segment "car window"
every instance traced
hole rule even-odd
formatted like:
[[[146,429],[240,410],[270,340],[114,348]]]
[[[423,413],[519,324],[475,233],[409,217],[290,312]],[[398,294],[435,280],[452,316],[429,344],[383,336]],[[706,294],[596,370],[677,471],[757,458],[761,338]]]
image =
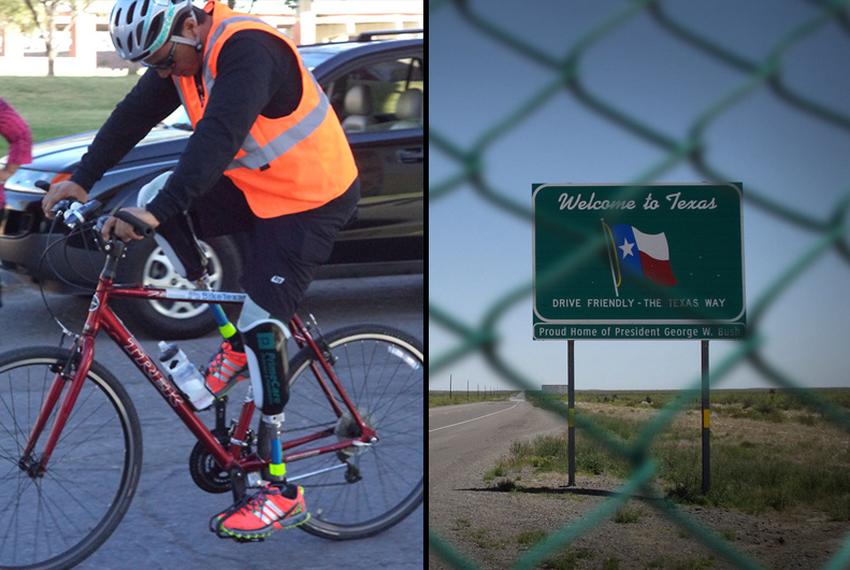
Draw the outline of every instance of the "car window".
[[[192,130],[192,126],[189,118],[183,106],[181,105],[161,122],[166,126],[184,130]]]
[[[421,57],[403,57],[372,62],[347,73],[333,81],[326,90],[332,105],[342,123],[345,132],[369,132],[419,128],[423,127],[424,83],[423,63]]]

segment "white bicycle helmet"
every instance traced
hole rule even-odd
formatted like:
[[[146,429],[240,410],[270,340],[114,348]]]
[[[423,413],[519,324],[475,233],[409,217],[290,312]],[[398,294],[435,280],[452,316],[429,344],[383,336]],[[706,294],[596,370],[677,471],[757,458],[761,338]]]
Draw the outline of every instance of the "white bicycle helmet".
[[[118,0],[113,7],[109,23],[109,30],[112,41],[119,55],[123,59],[135,62],[145,58],[165,44],[170,36],[177,21],[182,14],[192,11],[192,0]]]

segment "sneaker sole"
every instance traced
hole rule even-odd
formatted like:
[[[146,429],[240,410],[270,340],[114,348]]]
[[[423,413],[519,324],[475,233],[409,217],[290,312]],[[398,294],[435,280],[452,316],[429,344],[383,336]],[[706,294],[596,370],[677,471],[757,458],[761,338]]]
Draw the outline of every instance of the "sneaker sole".
[[[224,534],[230,537],[242,540],[255,540],[267,538],[277,531],[289,529],[297,527],[307,522],[311,519],[311,514],[308,512],[291,516],[285,522],[277,521],[263,528],[248,532],[244,531],[232,530],[218,526],[219,535]]]

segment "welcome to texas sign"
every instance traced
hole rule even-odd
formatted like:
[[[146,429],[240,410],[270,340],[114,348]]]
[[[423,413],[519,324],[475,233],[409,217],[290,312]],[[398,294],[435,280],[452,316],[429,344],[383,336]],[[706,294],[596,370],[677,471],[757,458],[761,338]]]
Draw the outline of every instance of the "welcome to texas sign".
[[[533,313],[535,340],[574,339],[699,339],[744,337],[746,329],[741,203],[742,183],[720,184],[680,184],[641,186],[532,184],[534,220],[533,241],[534,286]]]

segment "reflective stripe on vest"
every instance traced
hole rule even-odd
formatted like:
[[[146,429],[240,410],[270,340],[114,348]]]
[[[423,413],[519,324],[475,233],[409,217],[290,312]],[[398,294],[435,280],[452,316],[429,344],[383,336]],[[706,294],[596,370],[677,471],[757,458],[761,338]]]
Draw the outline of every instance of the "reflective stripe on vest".
[[[319,95],[319,104],[306,115],[297,123],[279,135],[263,147],[260,147],[250,132],[241,148],[247,155],[235,159],[229,164],[226,170],[242,167],[253,169],[260,168],[282,155],[299,142],[307,138],[324,120],[330,108],[329,101],[314,78],[314,85]]]

